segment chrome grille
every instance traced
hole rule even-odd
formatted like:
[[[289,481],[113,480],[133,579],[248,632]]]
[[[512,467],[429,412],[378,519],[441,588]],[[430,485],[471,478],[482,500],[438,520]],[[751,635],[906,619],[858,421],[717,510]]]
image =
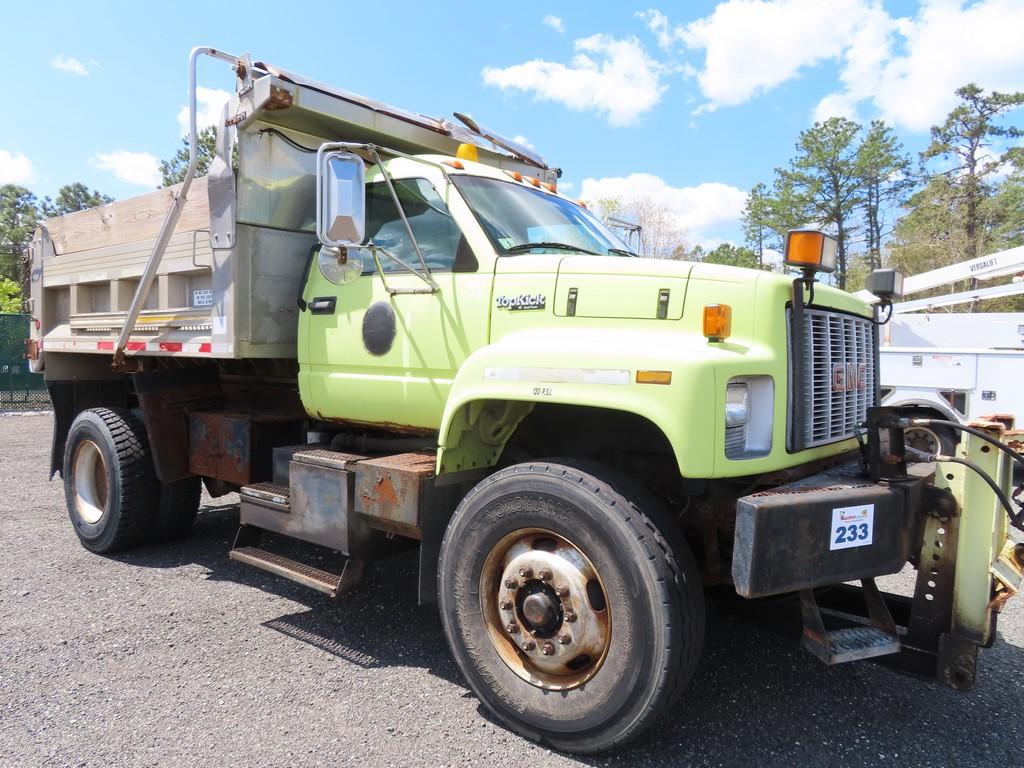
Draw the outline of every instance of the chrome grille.
[[[733,458],[741,456],[746,449],[747,433],[747,424],[740,424],[742,425],[727,426],[725,430],[725,455],[729,458]]]
[[[802,337],[802,365],[796,367],[791,388],[791,442],[796,450],[838,441],[855,435],[858,424],[865,420],[867,407],[874,404],[877,382],[875,347],[876,337],[874,324],[866,318],[815,309],[804,309],[802,327],[796,330]]]

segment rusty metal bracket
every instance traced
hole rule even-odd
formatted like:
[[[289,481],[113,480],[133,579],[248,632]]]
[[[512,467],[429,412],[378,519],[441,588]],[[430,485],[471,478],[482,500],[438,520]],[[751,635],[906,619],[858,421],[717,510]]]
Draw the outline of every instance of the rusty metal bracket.
[[[929,509],[922,536],[922,542],[918,558],[918,570],[912,606],[906,634],[903,640],[904,644],[933,655],[938,653],[942,636],[950,631],[952,619],[952,602],[955,579],[959,522],[957,517],[937,517]]]

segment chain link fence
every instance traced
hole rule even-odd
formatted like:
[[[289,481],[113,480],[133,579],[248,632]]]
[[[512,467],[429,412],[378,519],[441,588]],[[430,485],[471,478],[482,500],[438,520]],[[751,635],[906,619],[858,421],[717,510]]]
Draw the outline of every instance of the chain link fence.
[[[24,341],[29,335],[30,316],[22,314],[0,314],[0,412],[9,411],[32,411],[50,408],[50,400],[41,374],[30,373],[28,362],[24,358]]]

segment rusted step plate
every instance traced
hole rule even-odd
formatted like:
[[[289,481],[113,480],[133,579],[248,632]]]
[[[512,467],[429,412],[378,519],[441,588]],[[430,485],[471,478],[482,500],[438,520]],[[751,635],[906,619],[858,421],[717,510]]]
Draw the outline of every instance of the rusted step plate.
[[[297,452],[291,457],[293,462],[339,470],[351,470],[359,462],[365,460],[366,456],[325,449],[313,449]]]
[[[239,491],[241,497],[248,497],[281,506],[288,507],[290,496],[290,491],[287,486],[266,482],[262,482],[250,485],[244,486]]]
[[[325,571],[255,547],[243,547],[230,550],[230,559],[250,565],[283,577],[334,597],[337,596],[342,576]]]

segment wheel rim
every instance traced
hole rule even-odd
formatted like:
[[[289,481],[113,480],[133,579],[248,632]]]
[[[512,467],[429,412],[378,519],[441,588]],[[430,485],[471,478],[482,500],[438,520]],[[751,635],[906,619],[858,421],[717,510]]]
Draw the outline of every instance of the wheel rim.
[[[517,531],[501,539],[490,551],[485,561],[480,586],[481,609],[491,641],[502,660],[521,678],[542,689],[566,690],[583,684],[597,672],[607,655],[611,636],[611,618],[604,586],[596,569],[584,552],[567,539],[549,530],[534,528]]]
[[[96,524],[102,517],[106,509],[108,497],[108,488],[106,466],[102,452],[97,444],[89,440],[84,440],[76,448],[73,465],[73,484],[75,496],[75,508],[79,517],[87,524]]]
[[[933,431],[924,427],[911,427],[904,430],[904,440],[906,445],[923,452],[930,454],[937,454],[941,453],[941,441],[938,435]]]

